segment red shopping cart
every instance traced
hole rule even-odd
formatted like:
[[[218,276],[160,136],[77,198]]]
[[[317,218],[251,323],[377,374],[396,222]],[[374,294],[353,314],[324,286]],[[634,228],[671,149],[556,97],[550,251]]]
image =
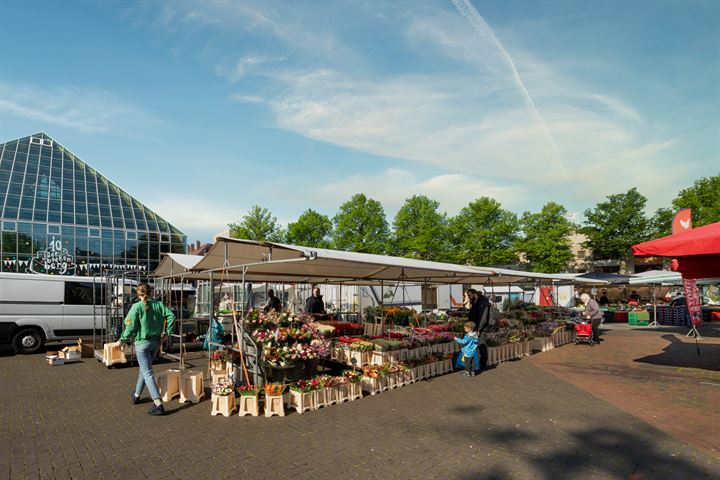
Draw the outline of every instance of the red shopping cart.
[[[577,323],[575,326],[576,333],[577,333],[575,341],[576,344],[583,343],[587,343],[591,346],[595,345],[594,344],[592,327],[592,323]]]

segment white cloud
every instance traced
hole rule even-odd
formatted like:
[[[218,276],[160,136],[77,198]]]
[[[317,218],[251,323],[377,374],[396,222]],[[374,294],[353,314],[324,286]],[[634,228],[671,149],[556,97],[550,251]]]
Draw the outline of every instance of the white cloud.
[[[641,141],[637,132],[622,119],[626,116],[602,111],[607,103],[587,107],[570,100],[548,102],[540,100],[545,121],[561,153],[562,161],[560,165],[544,134],[512,88],[503,90],[492,84],[487,90],[470,76],[446,75],[402,75],[376,80],[352,78],[328,69],[302,73],[298,72],[275,77],[288,88],[284,96],[269,101],[278,126],[311,138],[378,155],[413,161],[444,168],[451,172],[482,171],[497,177],[522,180],[531,183],[565,180],[576,170],[589,165],[603,165],[649,145]]]
[[[262,65],[285,61],[285,57],[271,57],[253,54],[248,54],[233,62],[226,61],[220,64],[216,69],[216,73],[219,75],[229,79],[233,83],[240,81],[245,76]]]
[[[25,85],[0,82],[0,111],[6,114],[40,121],[44,124],[56,125],[88,133],[108,132],[112,131],[122,133],[136,131],[139,125],[156,125],[159,121],[138,107],[103,89],[74,87],[55,87],[43,88],[32,85]]]
[[[228,228],[227,224],[241,219],[244,212],[240,210],[227,207],[225,203],[213,200],[209,197],[197,198],[175,195],[164,195],[151,198],[144,202],[150,209],[188,235],[190,240],[197,238],[207,241],[214,235]]]
[[[310,190],[298,190],[290,187],[285,180],[278,180],[267,187],[275,194],[276,200],[281,199],[287,203],[312,206],[323,205],[328,213],[334,214],[336,208],[356,193],[363,193],[369,197],[381,202],[390,220],[407,199],[414,195],[425,195],[438,201],[441,209],[451,215],[455,214],[473,200],[482,196],[492,197],[501,202],[505,208],[515,209],[519,205],[518,200],[522,198],[525,189],[515,184],[503,186],[493,181],[466,174],[449,174],[433,176],[427,178],[405,169],[397,168],[389,168],[376,174],[364,175],[358,174],[336,179],[329,183],[320,185]]]
[[[229,98],[235,102],[242,103],[257,104],[266,102],[263,97],[255,95],[233,94]]]
[[[375,197],[397,207],[408,194],[416,191],[437,197],[449,211],[485,193],[510,205],[528,206],[518,195],[557,200],[572,199],[583,205],[637,185],[650,197],[668,198],[668,191],[676,191],[671,178],[686,174],[687,168],[671,160],[681,139],[659,136],[663,129],[620,95],[579,79],[584,66],[565,58],[541,58],[523,47],[502,41],[515,39],[511,25],[499,35],[482,19],[477,30],[450,5],[416,4],[412,8],[368,6],[380,10],[378,24],[367,23],[368,29],[383,27],[400,34],[401,48],[409,48],[422,60],[418,66],[386,66],[389,55],[376,62],[377,50],[363,51],[354,37],[343,37],[346,28],[369,21],[368,16],[336,25],[337,13],[298,8],[288,4],[256,4],[210,1],[200,9],[185,2],[170,2],[165,8],[182,21],[227,32],[233,30],[273,37],[266,44],[271,51],[296,51],[292,61],[260,69],[273,54],[252,53],[223,65],[220,73],[235,82],[252,71],[265,76],[275,95],[231,94],[231,101],[267,104],[279,128],[335,145],[383,157],[396,158],[429,166],[448,173],[423,180],[416,171],[391,169],[380,175],[355,175],[334,183],[341,186],[303,194],[323,203],[328,198],[345,201],[348,191],[374,192]]]

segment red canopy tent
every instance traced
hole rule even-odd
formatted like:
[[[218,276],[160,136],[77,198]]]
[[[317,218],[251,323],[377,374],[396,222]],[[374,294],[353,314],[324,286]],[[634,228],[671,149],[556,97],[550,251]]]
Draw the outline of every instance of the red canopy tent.
[[[673,269],[682,273],[687,278],[709,278],[720,277],[720,222],[712,224],[696,228],[680,233],[641,243],[632,247],[633,256],[642,257],[654,256],[671,257],[678,260]]]

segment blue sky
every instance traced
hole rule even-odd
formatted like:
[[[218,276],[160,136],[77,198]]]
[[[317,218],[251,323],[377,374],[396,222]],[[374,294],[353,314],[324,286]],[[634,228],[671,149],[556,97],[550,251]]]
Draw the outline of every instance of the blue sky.
[[[193,238],[205,240],[240,218],[253,203],[267,207],[285,224],[309,207],[330,215],[353,194],[361,191],[383,203],[390,220],[406,198],[419,192],[436,199],[450,216],[478,196],[492,196],[519,214],[555,200],[578,214],[610,194],[636,186],[649,198],[649,210],[668,205],[679,189],[720,170],[720,2],[477,2],[453,1],[277,2],[34,2],[4,1],[0,34],[0,142],[44,131]]]

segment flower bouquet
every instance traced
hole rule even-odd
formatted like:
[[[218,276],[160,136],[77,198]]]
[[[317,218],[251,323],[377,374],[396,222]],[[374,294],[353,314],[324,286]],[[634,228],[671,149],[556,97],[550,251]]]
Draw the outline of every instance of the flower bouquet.
[[[233,394],[235,390],[233,383],[228,381],[223,381],[212,385],[212,394],[219,396],[227,396]]]
[[[318,381],[300,380],[290,385],[290,406],[295,408],[297,412],[301,414],[307,411],[315,409],[315,395],[314,393],[317,388]]]
[[[285,389],[285,385],[283,384],[267,383],[264,387],[264,391],[266,396],[278,396],[282,395],[282,394]]]
[[[290,390],[294,392],[302,393],[306,393],[310,392],[315,389],[311,383],[311,381],[305,380],[300,380],[290,385]]]
[[[285,388],[285,384],[269,383],[264,385],[265,397],[265,416],[270,417],[274,415],[285,416],[282,394]]]
[[[352,369],[354,370],[346,370],[342,372],[342,375],[346,378],[348,383],[353,384],[358,383],[361,381],[363,374],[362,372]]]
[[[374,346],[374,344],[373,343],[362,340],[353,341],[350,345],[351,350],[356,351],[363,352],[367,352],[373,350]]]
[[[238,389],[241,396],[254,396],[258,395],[259,390],[257,386],[253,385],[241,385]]]
[[[227,358],[227,353],[223,350],[216,350],[211,353],[210,358],[210,366],[212,370],[225,370],[226,366]]]
[[[224,416],[229,417],[236,407],[235,396],[234,397],[235,387],[232,382],[222,381],[212,385],[211,389],[212,395],[211,394],[212,408],[211,415],[216,415],[220,414]]]

